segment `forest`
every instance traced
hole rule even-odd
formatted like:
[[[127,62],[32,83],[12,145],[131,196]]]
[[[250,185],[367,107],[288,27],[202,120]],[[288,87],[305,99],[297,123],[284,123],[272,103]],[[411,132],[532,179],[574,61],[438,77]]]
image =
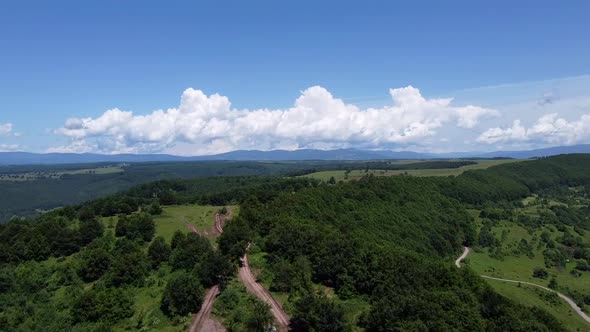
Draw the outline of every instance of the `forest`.
[[[37,331],[182,330],[190,317],[201,305],[205,289],[215,284],[221,288],[216,311],[229,330],[264,331],[268,326],[257,324],[265,308],[257,302],[240,304],[245,321],[232,325],[236,310],[236,274],[242,257],[247,251],[259,273],[258,280],[281,298],[291,318],[290,329],[296,331],[566,331],[568,327],[544,308],[525,306],[499,293],[478,276],[475,266],[458,269],[451,263],[465,245],[494,251],[499,245],[506,252],[494,228],[494,220],[511,219],[515,209],[523,208],[522,200],[533,195],[543,198],[576,188],[584,198],[590,187],[590,155],[569,155],[495,166],[485,170],[474,170],[455,177],[372,176],[334,184],[303,177],[256,176],[214,177],[195,179],[163,180],[140,185],[111,196],[61,208],[30,218],[13,220],[0,226],[0,331]],[[156,234],[156,218],[167,206],[184,204],[237,205],[241,210],[227,224],[224,231],[214,243],[199,234],[177,232],[169,242]],[[532,229],[536,223],[563,225],[570,235],[542,240],[551,243],[544,254],[548,264],[560,264],[566,259],[579,259],[581,278],[590,278],[584,264],[589,244],[578,240],[573,232],[590,232],[587,214],[588,201],[579,201],[575,208],[555,205],[546,221],[514,217],[514,221]],[[149,313],[141,304],[148,300],[157,302],[157,314]],[[105,225],[104,218],[114,218],[116,225]]]
[[[114,194],[141,184],[166,179],[174,180],[202,178],[206,183],[210,177],[261,176],[297,176],[324,170],[338,170],[369,169],[386,167],[390,169],[430,169],[459,167],[475,163],[475,161],[463,160],[435,160],[406,162],[388,161],[309,161],[287,162],[225,161],[173,162],[152,162],[117,165],[117,172],[103,172],[99,170],[112,165],[103,163],[88,164],[0,166],[0,224],[15,216],[30,216],[59,207],[71,205]],[[91,170],[82,174],[79,170]]]

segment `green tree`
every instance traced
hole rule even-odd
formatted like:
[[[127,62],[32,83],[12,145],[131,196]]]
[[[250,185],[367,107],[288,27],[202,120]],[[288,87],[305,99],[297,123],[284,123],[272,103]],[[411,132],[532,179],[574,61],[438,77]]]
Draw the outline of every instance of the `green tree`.
[[[536,267],[533,272],[533,277],[537,278],[546,279],[548,276],[549,275],[546,269],[540,267]]]
[[[270,306],[254,297],[249,297],[249,304],[250,312],[246,320],[246,325],[247,331],[257,332],[261,332],[268,331],[273,321],[273,317],[270,311]]]
[[[80,238],[83,245],[89,244],[91,242],[96,238],[101,237],[104,231],[104,225],[94,218],[81,223],[79,227]]]
[[[342,306],[338,305],[324,295],[308,293],[296,302],[295,309],[291,322],[291,329],[294,331],[331,331],[336,332],[348,330]]]
[[[200,309],[203,300],[204,290],[197,277],[191,273],[184,271],[177,271],[171,275],[165,289],[161,304],[162,311],[171,317],[176,316],[182,316],[196,312]]]
[[[150,206],[149,211],[148,209],[149,214],[154,215],[161,215],[163,211],[162,207],[160,205],[157,201],[154,201]]]
[[[153,240],[148,249],[148,256],[150,260],[151,264],[153,268],[157,268],[162,262],[166,262],[169,258],[171,253],[171,248],[166,242],[164,238],[159,236]]]
[[[72,309],[72,315],[77,322],[94,322],[101,321],[113,324],[121,320],[132,316],[134,312],[133,307],[133,299],[126,291],[115,288],[93,288],[84,292],[75,302]]]
[[[336,180],[335,180],[334,176],[331,176],[328,182],[328,183],[332,185],[336,184]]]
[[[87,248],[80,253],[79,260],[79,264],[78,273],[84,281],[89,282],[96,280],[103,276],[109,269],[113,260],[109,252],[101,247],[97,248]]]

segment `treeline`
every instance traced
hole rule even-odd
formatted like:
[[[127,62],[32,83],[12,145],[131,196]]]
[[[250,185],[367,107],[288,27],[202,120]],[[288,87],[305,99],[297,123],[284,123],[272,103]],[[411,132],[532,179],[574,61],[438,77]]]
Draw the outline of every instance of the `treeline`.
[[[125,167],[123,172],[107,174],[87,174],[65,175],[58,179],[45,178],[19,181],[2,181],[0,188],[0,224],[15,216],[29,216],[37,214],[41,210],[49,210],[57,207],[71,205],[106,196],[128,189],[143,183],[152,182],[156,180],[222,177],[235,177],[272,175],[293,176],[308,174],[316,171],[327,170],[379,169],[454,168],[473,163],[473,161],[431,161],[402,164],[387,162],[329,161],[271,162],[240,161],[201,161],[197,162],[166,162],[132,163]],[[61,165],[38,165],[6,166],[0,167],[0,173],[5,174],[28,173],[28,172],[67,171],[104,167],[105,163]],[[209,188],[216,192],[222,192],[217,188]]]
[[[468,204],[481,205],[487,202],[512,201],[523,198],[537,192],[560,186],[585,186],[590,184],[590,155],[584,154],[572,154],[539,159],[532,161],[509,163],[491,167],[485,170],[476,170],[468,171],[457,177],[440,178],[436,179],[442,192],[451,197]]]

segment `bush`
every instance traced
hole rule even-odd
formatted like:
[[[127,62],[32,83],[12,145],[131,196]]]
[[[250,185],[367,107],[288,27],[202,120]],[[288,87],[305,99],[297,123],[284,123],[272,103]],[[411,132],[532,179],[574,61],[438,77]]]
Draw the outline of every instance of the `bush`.
[[[548,273],[546,269],[540,267],[536,267],[533,272],[533,277],[543,279],[547,279],[548,275]]]

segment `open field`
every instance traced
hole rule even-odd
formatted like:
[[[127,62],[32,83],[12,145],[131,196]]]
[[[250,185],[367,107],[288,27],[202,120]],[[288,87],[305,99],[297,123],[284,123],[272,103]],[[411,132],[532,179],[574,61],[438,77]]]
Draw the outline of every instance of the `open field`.
[[[124,165],[113,165],[111,166],[107,166],[92,168],[86,168],[73,170],[69,170],[50,172],[30,172],[22,173],[0,174],[0,181],[30,181],[42,179],[58,179],[68,175],[100,175],[118,173],[125,172]]]
[[[479,274],[500,278],[530,282],[541,285],[547,286],[553,277],[557,282],[557,290],[568,295],[568,290],[590,295],[590,273],[574,270],[577,264],[575,259],[567,260],[564,267],[547,267],[544,254],[546,246],[540,234],[548,235],[548,242],[559,243],[566,233],[575,235],[582,242],[590,242],[590,232],[577,233],[572,226],[564,224],[544,224],[536,226],[525,226],[516,222],[519,216],[525,216],[529,218],[538,218],[541,213],[552,214],[551,207],[560,206],[567,207],[562,198],[556,197],[540,197],[536,195],[532,195],[522,200],[524,207],[514,209],[513,220],[499,220],[494,222],[491,231],[498,242],[497,247],[501,249],[475,248],[469,255],[467,261],[469,266]],[[500,293],[516,301],[529,306],[535,305],[545,309],[554,315],[572,331],[584,331],[588,329],[588,325],[561,299],[548,296],[546,291],[527,286],[517,287],[517,285],[486,279],[489,284]],[[479,210],[469,210],[480,230],[485,223],[484,219],[479,217]],[[548,277],[544,279],[533,277],[534,268],[544,268],[548,273]],[[568,201],[587,203],[587,199],[581,196],[574,199],[570,198],[564,198]],[[521,248],[523,244],[529,245],[531,249],[529,254],[523,253]]]
[[[190,232],[186,224],[192,224],[201,234],[208,234],[212,232],[214,228],[214,214],[223,207],[215,206],[187,205],[180,206],[167,206],[163,207],[163,212],[160,216],[155,216],[154,220],[156,224],[156,234],[162,236],[168,241],[170,241],[175,231],[179,230],[183,232]]]
[[[325,181],[327,181],[332,177],[334,177],[336,181],[342,181],[361,178],[368,175],[379,176],[394,176],[404,174],[408,175],[425,177],[430,176],[457,176],[468,170],[484,169],[501,164],[513,162],[517,162],[520,160],[508,159],[496,159],[494,160],[476,160],[477,164],[464,166],[456,168],[426,169],[394,170],[367,170],[369,171],[359,169],[350,171],[350,173],[346,176],[346,171],[342,170],[321,171],[305,175],[306,177],[310,177]]]
[[[537,288],[532,286],[512,284],[494,280],[486,279],[489,285],[502,295],[526,306],[532,307],[536,306],[549,312],[562,322],[570,331],[586,331],[589,325],[581,319],[578,315],[574,313],[570,306],[566,304],[563,300],[551,296],[549,292]]]

